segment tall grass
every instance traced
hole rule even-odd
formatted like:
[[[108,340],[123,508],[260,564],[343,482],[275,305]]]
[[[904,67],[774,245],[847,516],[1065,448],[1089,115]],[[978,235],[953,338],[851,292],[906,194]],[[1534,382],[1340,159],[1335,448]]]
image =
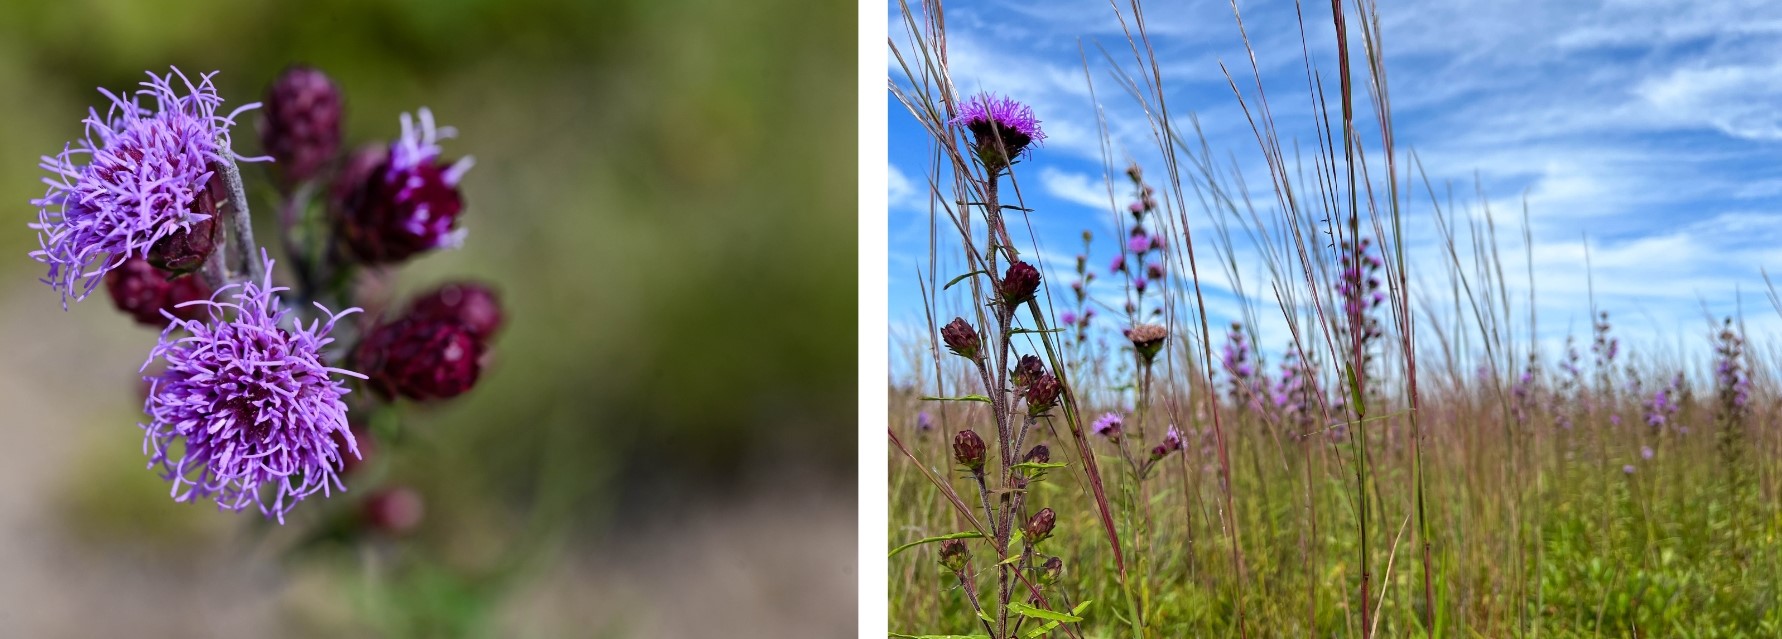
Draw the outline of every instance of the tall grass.
[[[1589,360],[1574,346],[1543,354],[1538,340],[1533,259],[1526,265],[1529,297],[1513,299],[1494,212],[1485,197],[1462,209],[1432,183],[1415,154],[1395,148],[1379,8],[1333,0],[1329,25],[1300,21],[1306,99],[1317,127],[1309,148],[1282,140],[1237,3],[1232,13],[1251,60],[1248,75],[1222,68],[1268,169],[1273,203],[1252,203],[1242,174],[1224,167],[1193,117],[1173,114],[1141,2],[1109,4],[1125,31],[1126,51],[1083,55],[1085,81],[1094,95],[1099,69],[1139,107],[1160,158],[1155,185],[1138,165],[1127,170],[1135,199],[1156,201],[1129,224],[1162,238],[1155,251],[1126,250],[1120,300],[1097,299],[1092,286],[1061,294],[1068,271],[1044,270],[1051,292],[1012,308],[997,300],[1007,262],[1043,249],[1020,196],[1021,164],[991,170],[949,122],[961,105],[948,69],[944,7],[933,0],[899,5],[903,35],[889,44],[902,73],[889,87],[932,140],[930,260],[920,274],[929,333],[902,344],[916,365],[892,386],[891,537],[903,544],[892,553],[891,630],[894,635],[1101,636],[1782,636],[1782,509],[1778,509],[1778,389],[1735,318],[1709,318],[1710,362],[1624,347],[1592,295]],[[1036,406],[1010,365],[1035,354],[1064,386],[1057,407]],[[1224,329],[1208,311],[1203,286],[1212,267],[1242,300],[1241,320]],[[986,358],[953,358],[938,332],[957,313],[981,330]],[[959,468],[953,444],[964,429],[994,432],[984,473]],[[1170,335],[1154,361],[1120,331],[1156,321]],[[1010,529],[1042,505],[1058,513],[1055,531],[1038,542]],[[1131,406],[1117,438],[1097,435],[1085,418]],[[1291,337],[1284,345],[1257,344],[1263,315],[1278,315]],[[1412,263],[1409,241],[1438,237],[1437,263]],[[1312,51],[1306,32],[1331,28],[1336,51]],[[1050,464],[1017,463],[1032,442],[1049,446]],[[1140,284],[1145,263],[1167,264],[1163,280]],[[1107,122],[1099,122],[1106,166],[1113,168]],[[1055,582],[1041,564],[1051,556],[1066,568]],[[1533,243],[1526,203],[1520,220],[1524,245]],[[1128,241],[1127,215],[1116,211],[1120,246]],[[1074,277],[1085,284],[1093,270],[1079,257]],[[1083,315],[1097,306],[1113,317],[1095,324]]]

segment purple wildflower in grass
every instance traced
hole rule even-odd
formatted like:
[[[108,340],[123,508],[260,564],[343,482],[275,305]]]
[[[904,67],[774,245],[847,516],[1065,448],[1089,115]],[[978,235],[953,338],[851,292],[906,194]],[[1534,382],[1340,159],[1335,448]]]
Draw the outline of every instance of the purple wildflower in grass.
[[[1110,263],[1109,270],[1110,274],[1118,273],[1125,270],[1125,258],[1124,254],[1116,254]]]
[[[1642,446],[1641,449],[1640,455],[1643,460],[1652,460],[1654,456],[1654,450],[1648,446]]]
[[[1059,322],[1063,325],[1068,326],[1077,324],[1078,317],[1075,312],[1067,310],[1059,314]]]
[[[247,162],[267,159],[242,157],[232,152],[230,132],[235,116],[259,104],[246,104],[223,116],[216,113],[223,101],[210,81],[216,72],[199,75],[196,84],[176,68],[166,76],[149,75],[142,88],[126,96],[100,89],[112,103],[103,116],[92,108],[84,121],[85,135],[54,156],[44,156],[39,165],[51,173],[44,196],[31,202],[39,208],[38,221],[28,226],[38,232],[40,248],[29,255],[50,268],[43,281],[60,292],[63,306],[88,296],[108,272],[133,257],[146,258],[164,268],[194,270],[208,253],[216,206],[209,192],[215,164],[228,157]]]
[[[1622,470],[1625,475],[1631,475],[1635,473],[1636,469],[1632,464],[1628,464],[1623,466]]]
[[[299,501],[320,491],[324,496],[345,488],[337,473],[346,454],[359,455],[358,446],[350,431],[343,396],[350,391],[333,374],[364,378],[361,374],[325,365],[320,351],[334,340],[327,336],[340,318],[361,309],[330,313],[306,326],[289,319],[290,311],[281,307],[276,294],[289,289],[272,286],[269,274],[265,281],[226,285],[208,300],[187,303],[206,306],[210,316],[204,321],[173,318],[142,368],[146,371],[157,358],[165,363],[164,371],[144,377],[151,385],[145,405],[144,450],[170,483],[174,501],[214,499],[220,508],[237,512],[252,502],[264,516],[280,521]],[[273,263],[262,254],[268,274]]]
[[[1146,275],[1149,279],[1156,280],[1162,280],[1166,275],[1164,267],[1160,262],[1151,262],[1146,265]]]
[[[1027,152],[1030,145],[1039,143],[1046,138],[1031,107],[1015,100],[986,92],[975,95],[960,104],[958,115],[947,124],[964,127],[972,133],[979,158],[994,171],[1005,168],[1016,158]]]
[[[1151,245],[1151,241],[1147,235],[1142,231],[1135,231],[1129,238],[1127,248],[1131,253],[1142,253],[1147,251]]]
[[[1182,434],[1174,424],[1170,424],[1167,429],[1162,444],[1166,451],[1174,451],[1182,449],[1183,445],[1183,441]]]
[[[1095,420],[1092,424],[1092,433],[1110,438],[1119,437],[1123,423],[1123,418],[1116,413],[1108,412]]]
[[[927,411],[919,411],[916,421],[916,427],[919,432],[927,432],[933,430],[933,424],[930,415]]]

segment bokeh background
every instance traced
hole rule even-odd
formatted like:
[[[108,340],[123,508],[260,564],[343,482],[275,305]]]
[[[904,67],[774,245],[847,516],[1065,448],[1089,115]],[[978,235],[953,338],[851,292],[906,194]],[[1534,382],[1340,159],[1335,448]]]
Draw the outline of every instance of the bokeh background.
[[[8,0],[0,8],[0,199],[14,222],[0,225],[0,382],[0,618],[0,637],[582,636],[836,636],[854,631],[855,134],[853,6],[841,2],[678,0],[324,0],[304,3],[263,0]],[[479,388],[446,406],[405,409],[408,438],[376,480],[416,486],[427,499],[426,519],[416,536],[400,542],[367,541],[293,553],[291,535],[260,535],[251,515],[172,503],[141,453],[136,372],[155,336],[114,311],[103,293],[64,312],[26,252],[36,247],[31,199],[42,194],[37,160],[77,135],[87,107],[104,104],[96,88],[131,89],[147,70],[222,71],[215,81],[230,106],[257,100],[280,69],[300,61],[330,72],[345,93],[347,144],[394,137],[398,113],[425,105],[460,132],[446,154],[477,156],[466,183],[468,243],[461,250],[429,254],[403,269],[396,288],[405,292],[464,275],[494,283],[503,294],[510,321]],[[272,244],[271,189],[262,168],[246,166],[261,243]],[[235,134],[238,152],[259,153],[253,114]],[[515,570],[506,551],[522,544],[546,549]]]

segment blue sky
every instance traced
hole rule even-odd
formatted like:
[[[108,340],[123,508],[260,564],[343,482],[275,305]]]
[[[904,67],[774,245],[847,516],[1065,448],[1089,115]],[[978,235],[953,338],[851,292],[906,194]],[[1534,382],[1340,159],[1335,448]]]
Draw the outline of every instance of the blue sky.
[[[1528,0],[1385,0],[1380,8],[1398,148],[1415,151],[1438,188],[1450,181],[1460,202],[1472,203],[1476,176],[1497,218],[1512,299],[1526,300],[1525,248],[1519,228],[1524,194],[1530,208],[1541,339],[1551,350],[1570,332],[1588,340],[1584,234],[1588,239],[1598,305],[1614,314],[1617,335],[1648,352],[1706,352],[1703,301],[1717,316],[1735,312],[1739,298],[1756,347],[1767,350],[1781,322],[1767,300],[1759,267],[1782,272],[1782,3],[1767,1],[1634,0],[1591,2]],[[1023,165],[1022,188],[1041,250],[1061,294],[1084,228],[1099,235],[1090,263],[1103,266],[1113,254],[1114,223],[1104,180],[1135,158],[1155,177],[1163,169],[1134,101],[1117,88],[1095,44],[1123,56],[1127,44],[1105,0],[1018,1],[976,0],[946,3],[954,81],[962,92],[999,91],[1033,105],[1051,139]],[[1222,59],[1245,85],[1248,64],[1227,0],[1154,2],[1146,9],[1173,112],[1196,112],[1215,152],[1241,169],[1254,194],[1263,195],[1269,182],[1253,137],[1219,68]],[[925,326],[916,269],[928,270],[927,140],[905,108],[889,95],[889,302],[893,368],[905,357],[897,343]],[[1312,146],[1298,29],[1290,2],[1248,2],[1240,6],[1283,137]],[[1117,167],[1105,167],[1078,47],[1087,49],[1097,97],[1111,127]],[[1327,2],[1306,5],[1309,46],[1319,56],[1335,49]],[[1235,318],[1237,306],[1224,276],[1205,276],[1214,326]],[[1427,195],[1418,189],[1406,218],[1416,241],[1434,236]],[[1262,303],[1262,344],[1274,352],[1287,340],[1270,302]],[[1443,256],[1432,241],[1407,244],[1411,261],[1438,270]],[[1256,264],[1242,276],[1252,288],[1267,281]],[[902,31],[896,3],[889,6],[894,37]],[[1323,59],[1327,86],[1334,86],[1334,61]],[[942,261],[942,282],[963,269]],[[1116,201],[1124,206],[1128,186],[1116,180]],[[893,57],[890,77],[903,77]]]

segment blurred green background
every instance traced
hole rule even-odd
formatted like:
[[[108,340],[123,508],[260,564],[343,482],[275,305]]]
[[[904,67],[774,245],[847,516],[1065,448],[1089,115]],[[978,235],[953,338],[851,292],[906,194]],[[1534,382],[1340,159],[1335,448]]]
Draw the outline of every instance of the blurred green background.
[[[444,144],[447,156],[475,155],[465,186],[467,242],[462,250],[427,255],[401,271],[398,290],[416,291],[448,278],[471,277],[497,285],[510,318],[480,387],[448,405],[405,409],[418,441],[392,457],[387,477],[418,486],[428,499],[428,521],[412,543],[445,570],[471,575],[527,530],[549,455],[570,460],[552,481],[575,489],[566,531],[568,567],[528,577],[545,584],[582,584],[591,600],[607,596],[601,569],[665,575],[638,536],[711,547],[680,549],[680,567],[707,583],[783,584],[787,600],[815,597],[830,617],[760,621],[738,636],[772,636],[798,629],[852,632],[856,190],[854,7],[838,2],[378,0],[268,1],[8,0],[0,10],[0,201],[11,202],[14,223],[0,225],[0,322],[16,342],[3,365],[9,449],[0,459],[15,495],[0,502],[0,558],[35,557],[0,583],[0,635],[64,635],[17,592],[64,602],[177,579],[195,590],[245,579],[270,593],[237,611],[241,625],[134,625],[140,636],[201,636],[275,619],[293,637],[377,628],[349,608],[337,624],[306,608],[296,567],[276,578],[231,573],[235,564],[263,561],[237,517],[168,502],[163,484],[142,466],[133,377],[154,336],[115,312],[103,293],[63,313],[27,252],[36,247],[31,199],[43,193],[36,161],[77,135],[87,107],[104,104],[96,88],[129,89],[149,70],[222,71],[215,81],[230,106],[256,100],[281,68],[302,61],[331,73],[346,97],[346,145],[394,137],[398,113],[426,105],[460,136]],[[568,615],[560,625],[536,619],[494,625],[549,636],[651,628],[669,634],[701,632],[670,615],[562,609],[525,597],[500,603],[496,618]],[[270,183],[261,167],[246,166],[260,242],[274,246]],[[235,134],[237,152],[258,154],[257,116],[248,114]],[[192,567],[214,542],[235,549],[223,568]],[[323,591],[363,561],[340,561],[316,570]],[[198,603],[168,594],[176,602],[146,611],[189,617]],[[784,550],[784,575],[758,575]],[[811,578],[800,570],[840,574],[833,585]],[[616,596],[651,599],[648,583]]]

